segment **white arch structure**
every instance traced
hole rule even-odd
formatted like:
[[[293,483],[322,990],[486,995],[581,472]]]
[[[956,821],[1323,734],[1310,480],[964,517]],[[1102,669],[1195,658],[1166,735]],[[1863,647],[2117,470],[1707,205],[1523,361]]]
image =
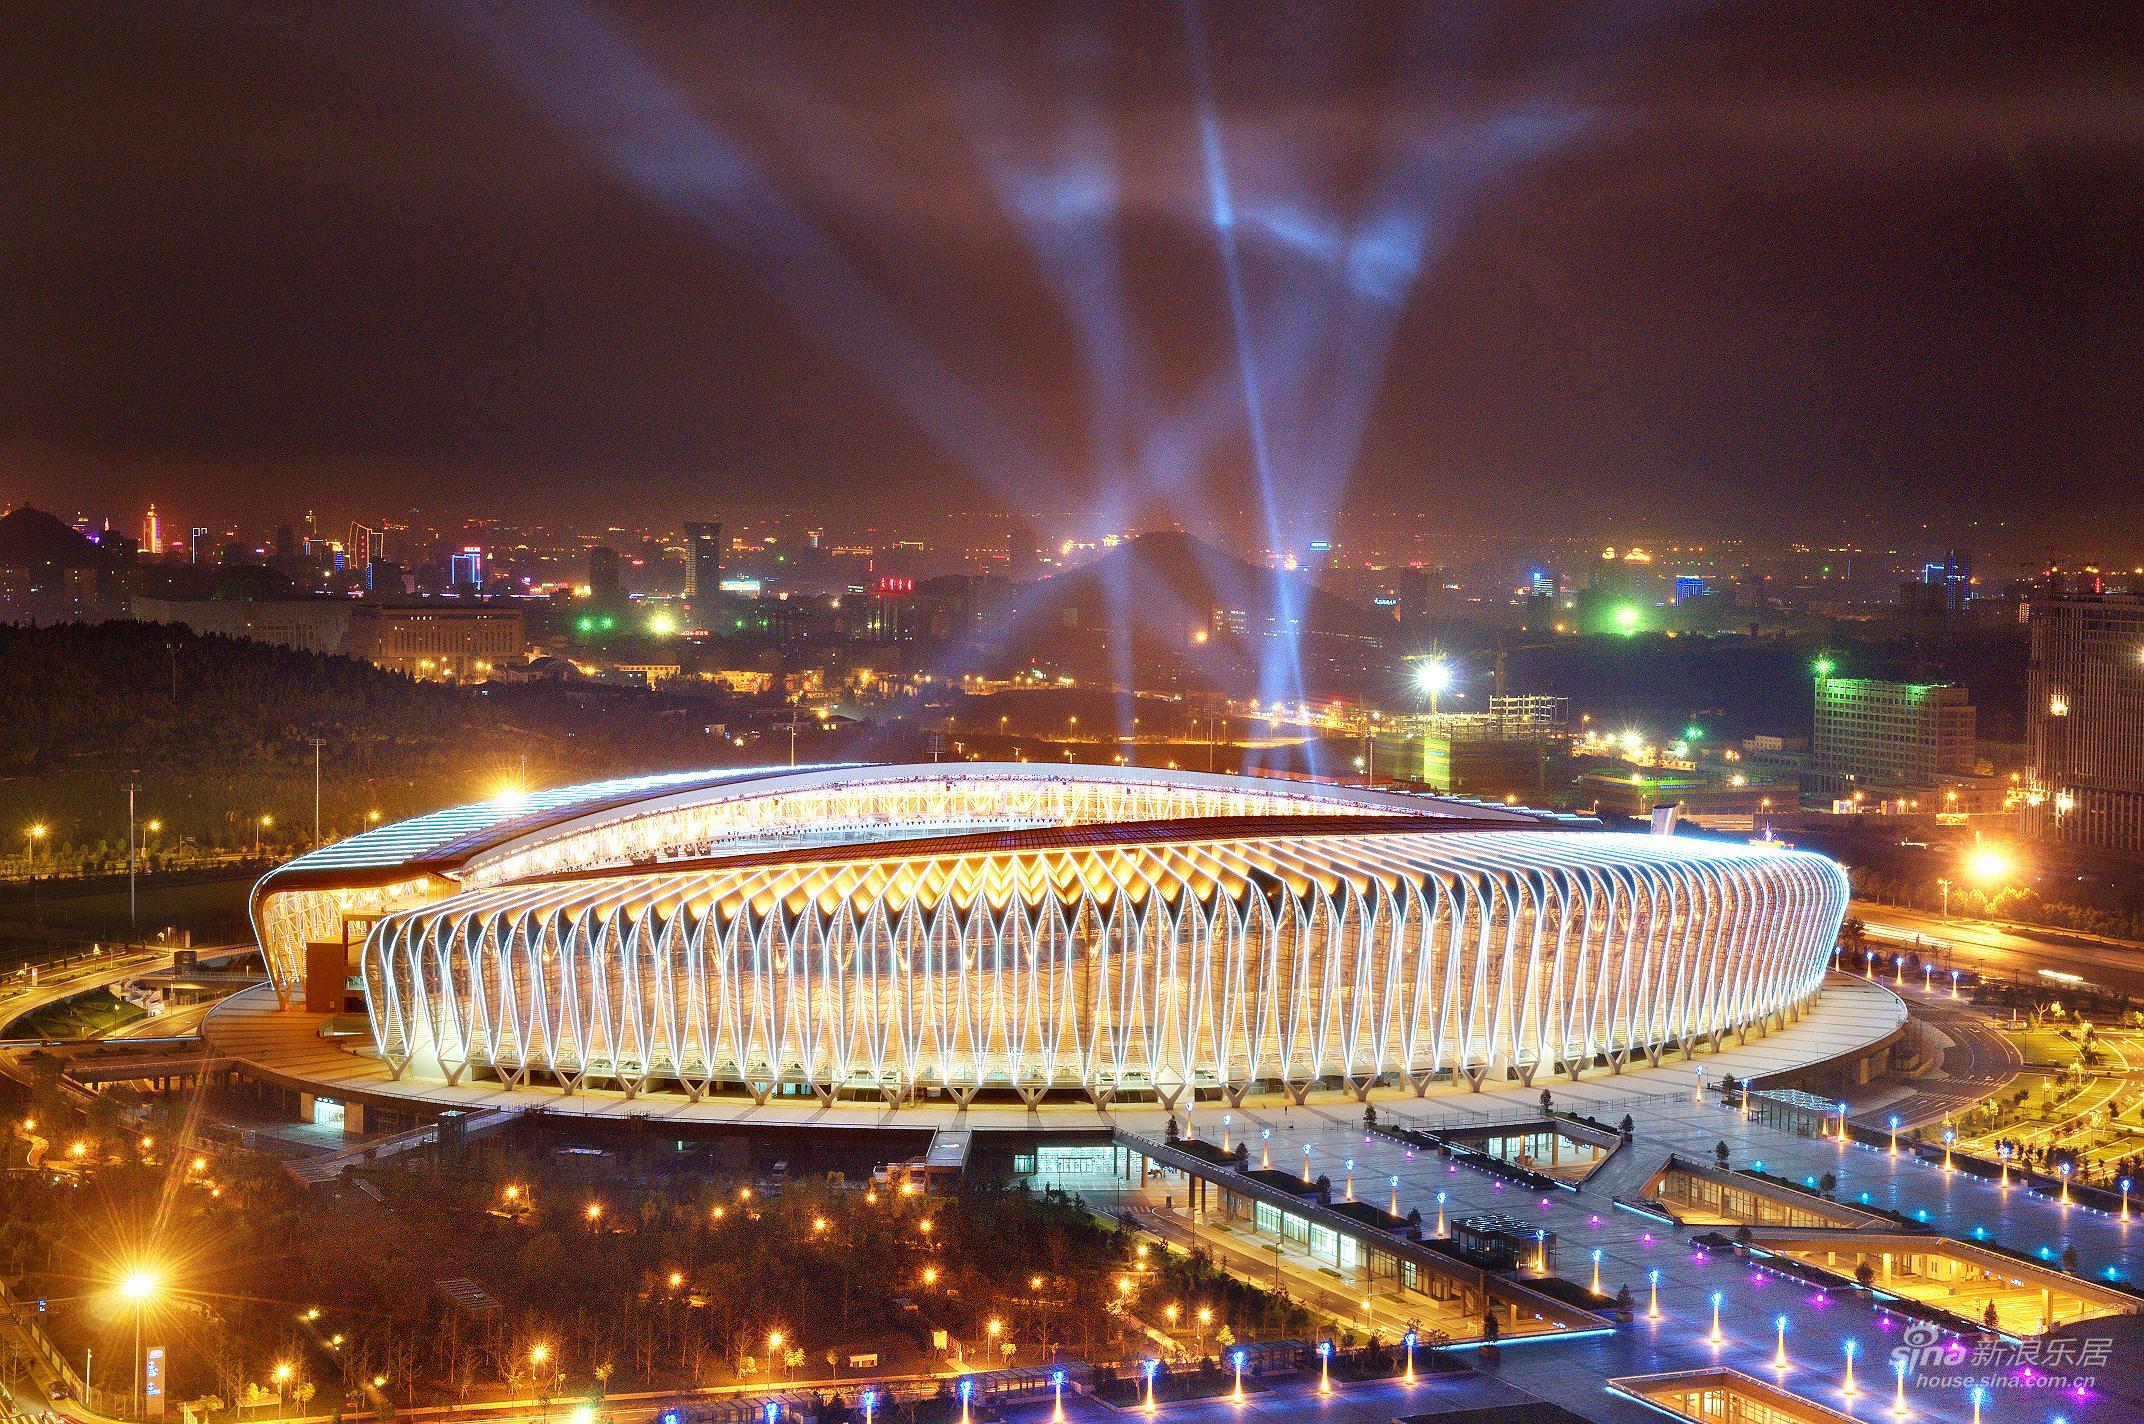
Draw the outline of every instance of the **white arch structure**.
[[[1847,904],[1843,873],[1813,853],[1590,830],[1544,813],[1304,784],[1133,769],[952,766],[826,769],[721,780],[575,800],[459,843],[376,872],[361,968],[378,1051],[393,1070],[579,1089],[793,1092],[903,1104],[926,1092],[964,1104],[985,1090],[1178,1100],[1190,1089],[1290,1093],[1532,1079],[1712,1044],[1797,1017],[1815,995]],[[336,896],[306,872],[256,898]]]

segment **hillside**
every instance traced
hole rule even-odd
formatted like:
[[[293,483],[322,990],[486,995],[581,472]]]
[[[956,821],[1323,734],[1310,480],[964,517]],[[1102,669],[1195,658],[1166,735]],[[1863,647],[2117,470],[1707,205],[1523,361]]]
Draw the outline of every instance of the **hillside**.
[[[165,822],[162,843],[251,848],[260,816],[271,817],[265,840],[272,844],[312,826],[313,737],[322,739],[322,821],[330,833],[360,828],[373,811],[388,819],[486,795],[526,763],[533,785],[633,770],[717,764],[747,754],[708,730],[741,708],[715,701],[593,693],[549,686],[465,689],[417,683],[353,660],[193,634],[174,626],[117,622],[29,627],[0,625],[0,827],[8,851],[20,857],[22,826],[48,824],[47,852],[62,866],[65,849],[124,846],[126,780],[139,781],[139,814]]]
[[[1374,656],[1392,624],[1375,613],[1318,589],[1308,578],[1267,570],[1180,531],[1150,533],[1127,541],[1093,564],[1026,587],[1019,625],[1026,644],[1062,663],[1076,663],[1103,677],[1130,665],[1148,678],[1186,679],[1224,688],[1258,686],[1258,669],[1272,666],[1277,650],[1293,630],[1309,677]]]

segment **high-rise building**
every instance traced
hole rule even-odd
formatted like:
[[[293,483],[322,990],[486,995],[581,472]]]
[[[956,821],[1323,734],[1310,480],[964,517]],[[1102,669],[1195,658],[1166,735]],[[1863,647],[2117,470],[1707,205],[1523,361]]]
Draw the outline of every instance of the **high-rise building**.
[[[346,557],[351,566],[362,570],[373,562],[386,556],[384,531],[354,521],[350,527]]]
[[[623,594],[620,554],[615,548],[605,545],[596,545],[589,550],[587,558],[587,582],[591,599],[598,604],[615,604],[621,602]]]
[[[1949,550],[1942,561],[1924,565],[1922,580],[1924,586],[1940,590],[1940,602],[1945,612],[1962,614],[1966,609],[1970,598],[1971,576],[1969,559],[1955,550]]]
[[[2035,832],[2057,843],[2133,857],[2144,856],[2144,595],[2066,596],[2033,604],[2030,620],[2031,657],[2028,690],[2028,738],[2035,786],[2028,803]]]
[[[718,522],[687,522],[684,527],[686,536],[686,572],[684,595],[688,600],[712,600],[718,591],[720,583],[722,525]]]
[[[1858,783],[1887,787],[1918,788],[1938,786],[1945,777],[1969,777],[1974,770],[1976,719],[1968,690],[1958,686],[1821,675],[1816,681],[1814,749],[1817,775],[1826,790],[1844,790]]]
[[[481,591],[485,580],[484,567],[485,559],[483,550],[477,546],[465,546],[450,556],[450,583],[457,589],[466,588]]]
[[[201,565],[204,561],[204,552],[213,560],[213,552],[209,544],[211,530],[206,527],[196,526],[189,529],[188,544],[188,556],[190,564]]]
[[[148,507],[143,521],[140,547],[142,552],[152,556],[160,556],[163,552],[163,545],[160,519],[153,501]]]

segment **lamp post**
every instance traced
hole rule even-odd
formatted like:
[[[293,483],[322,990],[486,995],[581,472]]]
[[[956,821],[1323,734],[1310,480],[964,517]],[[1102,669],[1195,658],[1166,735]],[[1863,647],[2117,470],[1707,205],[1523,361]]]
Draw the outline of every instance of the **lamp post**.
[[[2071,1205],[2069,1189],[2069,1180],[2071,1173],[2071,1164],[2065,1161],[2058,1164],[2058,1172],[2062,1180],[2062,1193],[2060,1205],[2066,1208]]]
[[[1320,1340],[1318,1347],[1321,1372],[1319,1390],[1320,1394],[1329,1394],[1331,1390],[1329,1374],[1329,1364],[1332,1348],[1330,1340]]]
[[[1999,1145],[1998,1154],[2001,1166],[2001,1173],[2000,1188],[2007,1191],[2011,1185],[2009,1177],[2009,1163],[2015,1149],[2010,1144],[2006,1142]]]
[[[136,815],[137,783],[130,779],[126,785],[128,817],[127,863],[129,920],[129,937],[131,941],[139,943],[136,886],[137,850]]]
[[[1948,898],[1951,887],[1950,878],[1944,877],[1937,880],[1941,894],[1941,909],[1940,918],[1947,923],[1948,917]]]
[[[141,1409],[142,1379],[142,1334],[144,1310],[149,1299],[155,1292],[157,1282],[154,1275],[145,1270],[138,1269],[129,1273],[121,1283],[121,1294],[132,1304],[134,1317],[133,1388],[130,1412],[139,1414]]]
[[[1242,1374],[1245,1358],[1245,1351],[1238,1349],[1230,1353],[1234,1372],[1234,1384],[1233,1397],[1236,1402],[1241,1403],[1244,1397]]]
[[[1156,1408],[1154,1393],[1154,1378],[1158,1362],[1150,1357],[1142,1360],[1142,1367],[1145,1383],[1145,1410],[1151,1414]]]
[[[873,1389],[865,1389],[862,1394],[862,1401],[864,1412],[864,1424],[874,1424],[875,1407],[877,1390]]]
[[[1270,1144],[1271,1132],[1270,1128],[1263,1128],[1260,1133],[1261,1141],[1261,1159],[1260,1166],[1261,1170],[1270,1170]]]
[[[47,836],[47,828],[42,822],[32,824],[25,830],[27,867],[32,893],[32,908],[33,920],[38,916],[37,896],[38,888],[35,864],[35,854],[37,846]]]
[[[1062,1405],[1062,1391],[1066,1373],[1061,1369],[1052,1371],[1051,1380],[1054,1397],[1052,1419],[1054,1424],[1062,1424],[1064,1417]],[[1240,1393],[1240,1374],[1239,1376],[1239,1395]]]
[[[2132,1186],[2132,1179],[2125,1177],[2119,1180],[2118,1186],[2121,1194],[2121,1206],[2119,1220],[2126,1224],[2130,1218],[2130,1203],[2129,1199]]]
[[[1436,1196],[1437,1210],[1436,1233],[1440,1239],[1447,1235],[1445,1208],[1447,1193],[1441,1189]]]
[[[1889,1137],[1888,1155],[1894,1157],[1898,1155],[1897,1135],[1900,1124],[1900,1119],[1894,1115],[1888,1119]]]
[[[1419,664],[1415,673],[1416,688],[1426,700],[1431,717],[1437,716],[1439,695],[1453,686],[1454,674],[1448,661],[1441,657],[1430,657]]]
[[[1418,1332],[1411,1329],[1403,1335],[1403,1344],[1406,1350],[1406,1366],[1404,1382],[1411,1385],[1416,1380],[1414,1354],[1418,1339]]]

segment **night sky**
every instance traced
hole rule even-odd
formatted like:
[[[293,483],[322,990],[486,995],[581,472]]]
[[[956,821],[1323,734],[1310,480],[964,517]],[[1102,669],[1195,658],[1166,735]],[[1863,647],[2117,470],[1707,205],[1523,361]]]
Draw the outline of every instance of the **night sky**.
[[[1455,530],[1563,528],[1957,537],[1971,520],[2010,520],[2009,538],[2134,547],[2144,496],[2144,70],[2131,6],[1591,6],[998,6],[435,4],[87,5],[10,5],[0,39],[0,500],[126,516],[152,497],[185,520],[427,510],[610,522],[791,510],[840,519],[1007,505],[1112,526],[1179,521],[1245,538],[1314,536],[1343,509],[1421,510]]]

